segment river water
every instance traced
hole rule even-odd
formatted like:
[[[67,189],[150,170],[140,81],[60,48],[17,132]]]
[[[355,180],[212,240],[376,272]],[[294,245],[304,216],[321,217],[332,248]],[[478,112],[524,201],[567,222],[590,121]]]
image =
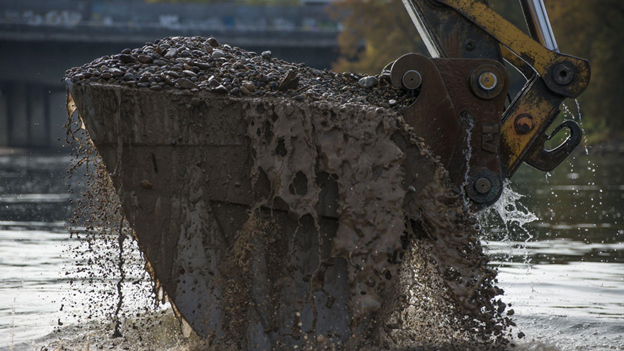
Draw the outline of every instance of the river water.
[[[498,208],[505,221],[492,209],[481,221],[485,234],[483,240],[492,259],[492,265],[498,268],[500,285],[505,291],[505,301],[512,304],[518,326],[514,333],[523,332],[525,337],[516,341],[520,350],[624,350],[624,223],[624,158],[618,155],[595,157],[581,155],[564,164],[547,176],[524,165],[510,184],[514,192],[506,192],[507,202]],[[75,268],[89,264],[87,256],[75,254],[84,248],[76,237],[70,237],[65,221],[70,217],[73,194],[68,193],[67,183],[75,184],[81,177],[65,178],[71,159],[62,152],[10,154],[0,155],[0,350],[42,350],[42,345],[56,345],[50,351],[62,347],[73,350],[108,349],[187,349],[185,342],[172,326],[176,324],[165,307],[156,307],[151,303],[149,282],[139,268],[129,272],[125,289],[130,290],[126,309],[135,314],[131,323],[147,318],[148,322],[135,328],[153,329],[132,340],[125,336],[126,344],[109,342],[111,313],[91,314],[83,306],[92,308],[94,296],[109,312],[115,300],[114,282],[102,277],[92,281]],[[515,193],[524,196],[516,201]],[[527,224],[532,219],[531,212],[538,218]],[[75,282],[70,286],[68,277]]]

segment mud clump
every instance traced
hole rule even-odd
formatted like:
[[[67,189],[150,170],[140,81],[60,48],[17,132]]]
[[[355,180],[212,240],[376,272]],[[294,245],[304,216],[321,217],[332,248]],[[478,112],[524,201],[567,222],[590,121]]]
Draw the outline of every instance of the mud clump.
[[[495,286],[496,272],[488,267],[471,214],[449,185],[448,174],[418,135],[418,126],[408,126],[398,112],[418,97],[393,88],[383,75],[362,81],[360,75],[322,71],[219,44],[214,38],[167,38],[118,55],[108,56],[67,72],[68,89],[94,143],[101,154],[124,211],[157,284],[172,301],[178,314],[214,349],[312,349],[376,350],[504,348],[509,342],[506,333],[514,324],[506,315],[506,305],[498,298],[503,292]]]

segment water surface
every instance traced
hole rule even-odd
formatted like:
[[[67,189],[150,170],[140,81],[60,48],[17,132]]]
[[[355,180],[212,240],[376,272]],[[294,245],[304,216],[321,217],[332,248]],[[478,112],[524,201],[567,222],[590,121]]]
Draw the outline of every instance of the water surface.
[[[510,203],[505,207],[512,218],[521,218],[511,205],[524,212],[532,211],[539,219],[522,227],[510,220],[504,223],[493,214],[483,226],[487,233],[484,242],[492,258],[492,265],[499,268],[499,282],[506,292],[505,301],[512,304],[518,326],[514,333],[521,332],[527,335],[519,342],[519,350],[624,350],[624,277],[624,225],[622,215],[624,208],[624,160],[616,156],[593,158],[581,156],[559,167],[549,177],[524,165],[511,183],[512,189],[525,196],[518,203]],[[82,245],[75,237],[71,238],[64,222],[70,215],[71,202],[75,195],[68,193],[66,182],[76,182],[80,178],[66,179],[65,174],[70,165],[70,158],[60,153],[0,156],[0,350],[39,350],[41,345],[62,339],[71,340],[88,320],[72,316],[85,314],[80,306],[87,306],[88,294],[76,292],[76,285],[70,287],[69,277],[77,284],[88,278],[69,268],[87,264],[85,256],[75,255]],[[103,278],[91,284],[93,295],[111,295],[111,282]],[[127,285],[139,291],[150,290],[140,272],[134,272]],[[129,309],[133,311],[158,311],[140,307],[151,303],[148,299],[138,300]],[[92,327],[89,340],[109,338],[110,334],[94,335]],[[102,323],[98,316],[87,323]],[[105,304],[115,300],[103,299]]]

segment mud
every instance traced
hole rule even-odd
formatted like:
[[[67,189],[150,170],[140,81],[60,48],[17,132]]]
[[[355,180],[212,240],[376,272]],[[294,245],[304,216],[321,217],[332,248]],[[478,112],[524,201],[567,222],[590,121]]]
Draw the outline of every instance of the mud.
[[[81,117],[110,174],[124,210],[158,286],[175,305],[178,314],[204,341],[207,349],[408,349],[412,347],[443,349],[503,348],[509,342],[506,336],[513,324],[505,314],[507,306],[497,298],[503,292],[495,286],[496,271],[489,269],[470,214],[448,184],[448,174],[418,137],[418,126],[408,126],[397,111],[377,105],[318,99],[301,100],[278,95],[237,97],[210,91],[165,91],[76,79],[68,87]]]

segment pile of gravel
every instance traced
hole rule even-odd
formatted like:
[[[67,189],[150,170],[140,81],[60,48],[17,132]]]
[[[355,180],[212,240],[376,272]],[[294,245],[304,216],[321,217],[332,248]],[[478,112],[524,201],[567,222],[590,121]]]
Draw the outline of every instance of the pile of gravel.
[[[133,88],[157,90],[179,90],[189,94],[201,92],[210,92],[238,97],[283,96],[292,98],[298,101],[315,101],[322,100],[340,103],[358,103],[399,110],[412,102],[413,96],[393,87],[390,83],[388,75],[368,76],[351,73],[339,73],[311,68],[302,63],[291,63],[274,58],[269,50],[259,54],[225,44],[219,44],[215,38],[191,37],[170,37],[149,43],[138,49],[125,49],[120,54],[105,56],[83,66],[70,69],[66,73],[66,78],[75,83],[88,82],[119,85]]]

